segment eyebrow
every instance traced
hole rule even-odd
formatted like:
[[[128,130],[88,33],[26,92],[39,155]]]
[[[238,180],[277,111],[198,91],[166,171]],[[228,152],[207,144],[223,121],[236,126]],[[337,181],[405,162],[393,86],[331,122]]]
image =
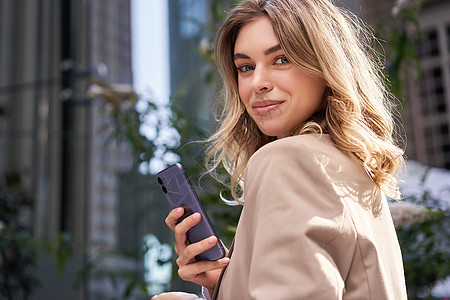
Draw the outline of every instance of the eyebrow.
[[[281,46],[278,44],[270,48],[265,51],[264,52],[265,55],[268,55],[273,53],[281,49]]]
[[[272,47],[271,47],[264,51],[264,55],[266,55],[266,56],[275,52],[281,49],[281,46],[278,44]],[[237,53],[233,55],[233,60],[242,59],[250,59],[250,57],[248,55],[240,53]]]

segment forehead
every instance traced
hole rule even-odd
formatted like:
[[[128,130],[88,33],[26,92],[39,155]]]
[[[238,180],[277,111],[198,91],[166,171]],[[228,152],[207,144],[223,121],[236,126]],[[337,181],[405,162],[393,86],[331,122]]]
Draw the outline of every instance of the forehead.
[[[234,53],[238,53],[250,51],[260,49],[265,50],[278,44],[280,44],[274,32],[272,25],[267,17],[259,17],[244,25],[240,30],[236,38],[234,50]]]

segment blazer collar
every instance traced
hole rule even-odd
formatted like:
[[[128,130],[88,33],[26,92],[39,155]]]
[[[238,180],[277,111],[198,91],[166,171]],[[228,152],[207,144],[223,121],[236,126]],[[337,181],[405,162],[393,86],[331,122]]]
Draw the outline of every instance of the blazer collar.
[[[217,300],[217,298],[220,287],[221,282],[223,278],[225,272],[228,266],[225,266],[222,270],[217,282],[211,299],[213,300]],[[228,256],[231,260],[232,253],[234,249],[234,238],[233,241],[229,250]]]

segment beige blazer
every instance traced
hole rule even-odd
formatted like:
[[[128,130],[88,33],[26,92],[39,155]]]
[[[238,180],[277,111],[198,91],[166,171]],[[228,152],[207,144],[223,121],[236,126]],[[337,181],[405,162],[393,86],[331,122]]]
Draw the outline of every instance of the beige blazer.
[[[233,252],[229,266],[224,270],[223,277],[218,285],[217,299],[224,300],[256,299],[260,300],[315,299],[389,299],[398,300],[407,299],[401,253],[391,217],[384,194],[375,186],[356,159],[342,153],[326,135],[302,135],[277,140],[259,149],[251,158],[247,167],[245,179],[245,203],[236,232]]]

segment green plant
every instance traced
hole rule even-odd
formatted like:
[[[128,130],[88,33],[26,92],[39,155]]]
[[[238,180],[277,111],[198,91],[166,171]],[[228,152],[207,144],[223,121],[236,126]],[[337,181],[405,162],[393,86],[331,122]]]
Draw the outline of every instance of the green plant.
[[[40,284],[40,280],[36,275],[36,263],[39,256],[45,252],[52,255],[56,258],[57,268],[60,273],[64,270],[66,263],[73,251],[74,245],[69,235],[64,233],[57,236],[55,240],[51,241],[46,239],[38,239],[33,236],[32,228],[23,216],[33,208],[34,201],[30,194],[22,182],[23,175],[16,171],[9,171],[2,175],[0,179],[0,295],[8,299],[27,299]]]
[[[444,206],[436,200],[432,198],[430,192],[426,191],[421,197],[411,196],[404,199],[405,204],[413,204],[417,207],[415,215],[405,217],[411,221],[398,224],[396,229],[403,256],[408,295],[412,299],[432,299],[431,290],[439,280],[443,279],[450,275],[450,266],[448,263],[450,260],[450,211],[448,206]],[[404,214],[411,214],[411,211],[405,211]]]
[[[83,279],[97,272],[100,272],[106,275],[113,290],[117,298],[113,299],[130,299],[135,293],[148,298],[152,296],[148,292],[146,283],[139,271],[135,270],[124,270],[117,262],[118,259],[122,260],[127,258],[130,262],[135,260],[134,255],[129,255],[115,251],[111,251],[107,252],[101,252],[94,256],[91,256],[89,260],[77,274],[77,277],[73,285],[77,287],[81,285]]]
[[[33,203],[32,199],[22,184],[21,175],[17,172],[7,172],[1,179],[0,186],[0,293],[7,299],[27,298],[31,295],[34,288],[38,286],[39,282],[34,272],[38,250],[38,246],[32,235],[31,231],[28,225],[20,219],[21,214],[26,210],[32,209]]]
[[[418,80],[420,64],[416,49],[416,45],[421,36],[421,29],[418,19],[418,15],[425,1],[426,0],[413,0],[409,1],[396,1],[393,7],[390,15],[380,20],[375,26],[376,30],[375,34],[381,41],[385,41],[385,64],[388,82],[391,91],[397,98],[402,99],[404,90],[404,85],[407,79],[413,75]]]

